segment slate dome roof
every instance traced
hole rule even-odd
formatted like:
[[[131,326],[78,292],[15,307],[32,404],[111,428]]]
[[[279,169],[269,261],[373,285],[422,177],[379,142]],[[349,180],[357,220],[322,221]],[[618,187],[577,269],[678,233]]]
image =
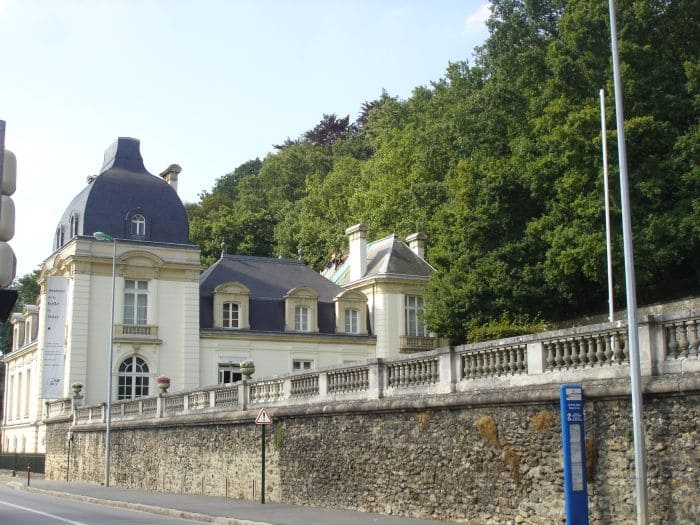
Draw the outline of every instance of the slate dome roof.
[[[57,249],[76,236],[91,236],[98,230],[118,239],[128,239],[153,242],[184,244],[189,244],[189,227],[186,211],[174,188],[161,178],[151,174],[145,169],[140,152],[140,141],[133,138],[120,137],[106,150],[103,165],[99,175],[88,179],[88,185],[69,204],[58,225],[53,247]]]

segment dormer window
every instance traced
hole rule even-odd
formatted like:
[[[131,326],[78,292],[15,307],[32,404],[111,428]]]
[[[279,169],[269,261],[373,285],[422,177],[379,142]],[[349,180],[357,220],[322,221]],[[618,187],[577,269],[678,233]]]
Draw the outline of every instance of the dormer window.
[[[223,305],[223,327],[226,328],[236,329],[240,328],[240,307],[239,303],[231,302],[224,302]]]
[[[355,334],[359,332],[358,321],[359,313],[358,315],[358,310],[350,308],[345,310],[345,329],[346,333],[351,333]]]
[[[250,292],[246,286],[236,282],[226,282],[218,286],[213,292],[213,315],[214,313],[213,325],[219,328],[239,330],[245,330],[250,328],[249,319],[249,300]]]
[[[309,332],[309,308],[304,306],[296,306],[295,309],[295,331],[304,332]]]
[[[136,236],[145,236],[146,232],[146,220],[143,214],[137,213],[132,216],[131,221],[131,235]]]
[[[77,214],[73,214],[70,218],[70,238],[76,237],[78,235],[79,225],[79,218]]]
[[[367,297],[361,292],[354,290],[345,290],[334,298],[336,323],[336,332],[350,334],[368,334],[367,317]]]
[[[55,235],[54,243],[55,245],[55,249],[59,249],[60,248],[64,245],[64,227],[63,225],[59,225],[56,230]]]
[[[287,331],[306,332],[311,332],[315,333],[319,331],[318,324],[318,300],[319,296],[315,290],[307,287],[299,287],[291,290],[284,296],[285,302],[285,328]]]

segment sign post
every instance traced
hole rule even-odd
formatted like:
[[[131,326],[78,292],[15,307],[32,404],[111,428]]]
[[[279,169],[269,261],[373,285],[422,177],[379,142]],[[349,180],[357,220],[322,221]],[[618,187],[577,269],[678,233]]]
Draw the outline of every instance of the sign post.
[[[562,434],[564,473],[564,484],[566,515],[566,525],[588,525],[587,486],[584,425],[583,398],[582,385],[566,384],[560,386],[560,399]]]
[[[265,504],[265,440],[266,426],[272,424],[272,420],[268,414],[265,408],[260,408],[256,418],[255,423],[261,427],[261,459],[262,457],[261,466],[261,504]]]

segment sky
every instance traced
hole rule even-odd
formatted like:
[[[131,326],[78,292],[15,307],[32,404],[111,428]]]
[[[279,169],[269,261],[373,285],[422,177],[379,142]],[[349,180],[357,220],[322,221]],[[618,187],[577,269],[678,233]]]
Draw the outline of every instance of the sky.
[[[443,78],[449,62],[473,60],[473,50],[488,37],[484,23],[490,12],[486,0],[220,0],[0,0],[0,120],[6,120],[6,147],[17,155],[16,227],[12,245],[18,260],[17,277],[34,271],[51,253],[55,227],[73,197],[85,187],[87,176],[99,173],[105,149],[119,136],[139,138],[146,168],[156,176],[173,162],[182,166],[177,189],[183,202],[198,202],[201,192],[211,190],[216,180],[246,161],[275,152],[272,145],[299,136],[319,123],[324,113],[357,118],[362,103],[378,98],[383,90],[404,100],[415,88]]]

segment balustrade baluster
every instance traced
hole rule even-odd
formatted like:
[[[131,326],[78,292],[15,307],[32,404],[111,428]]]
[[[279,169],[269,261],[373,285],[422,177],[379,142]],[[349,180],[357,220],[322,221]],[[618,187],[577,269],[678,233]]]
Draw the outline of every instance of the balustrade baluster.
[[[623,344],[621,334],[618,332],[613,335],[614,347],[614,357],[617,364],[621,364],[623,360],[624,355],[622,349]]]
[[[674,324],[670,324],[670,325],[666,327],[668,337],[667,341],[667,350],[668,354],[667,357],[676,358],[678,357],[679,344],[676,338],[676,329]]]
[[[508,367],[511,375],[514,375],[517,371],[518,368],[517,363],[517,359],[518,347],[508,349],[508,356],[509,358]]]
[[[578,340],[574,339],[571,342],[571,355],[570,353],[571,367],[576,368],[581,364],[580,351],[580,345]]]
[[[572,340],[565,340],[562,342],[563,350],[563,363],[566,368],[570,368],[572,363],[571,356],[571,348]]]
[[[689,323],[686,323],[681,320],[678,324],[679,341],[678,339],[680,356],[683,357],[688,357],[688,352],[689,342],[687,334],[687,327]]]
[[[696,319],[692,321],[688,321],[689,337],[689,354],[694,353],[697,357],[699,349],[699,338],[698,329],[700,325]]]
[[[556,341],[555,346],[555,358],[556,368],[561,369],[564,362],[563,357],[563,351],[561,341]]]
[[[607,334],[604,339],[605,343],[605,361],[606,363],[610,363],[613,355],[613,350],[611,344],[614,343],[614,339],[611,334]]]
[[[556,363],[555,360],[554,346],[552,342],[548,342],[544,344],[547,351],[547,364],[549,369],[553,369]]]
[[[605,341],[606,337],[602,335],[598,335],[596,339],[596,363],[598,366],[602,366],[604,362],[605,358]]]
[[[483,356],[481,352],[476,353],[476,377],[480,377],[483,373]]]
[[[499,374],[500,358],[498,350],[499,349],[495,349],[490,351],[489,353],[491,357],[490,365],[490,375],[495,376]]]
[[[596,358],[595,348],[596,344],[596,338],[590,336],[587,340],[588,349],[587,358],[587,364],[594,367]]]

